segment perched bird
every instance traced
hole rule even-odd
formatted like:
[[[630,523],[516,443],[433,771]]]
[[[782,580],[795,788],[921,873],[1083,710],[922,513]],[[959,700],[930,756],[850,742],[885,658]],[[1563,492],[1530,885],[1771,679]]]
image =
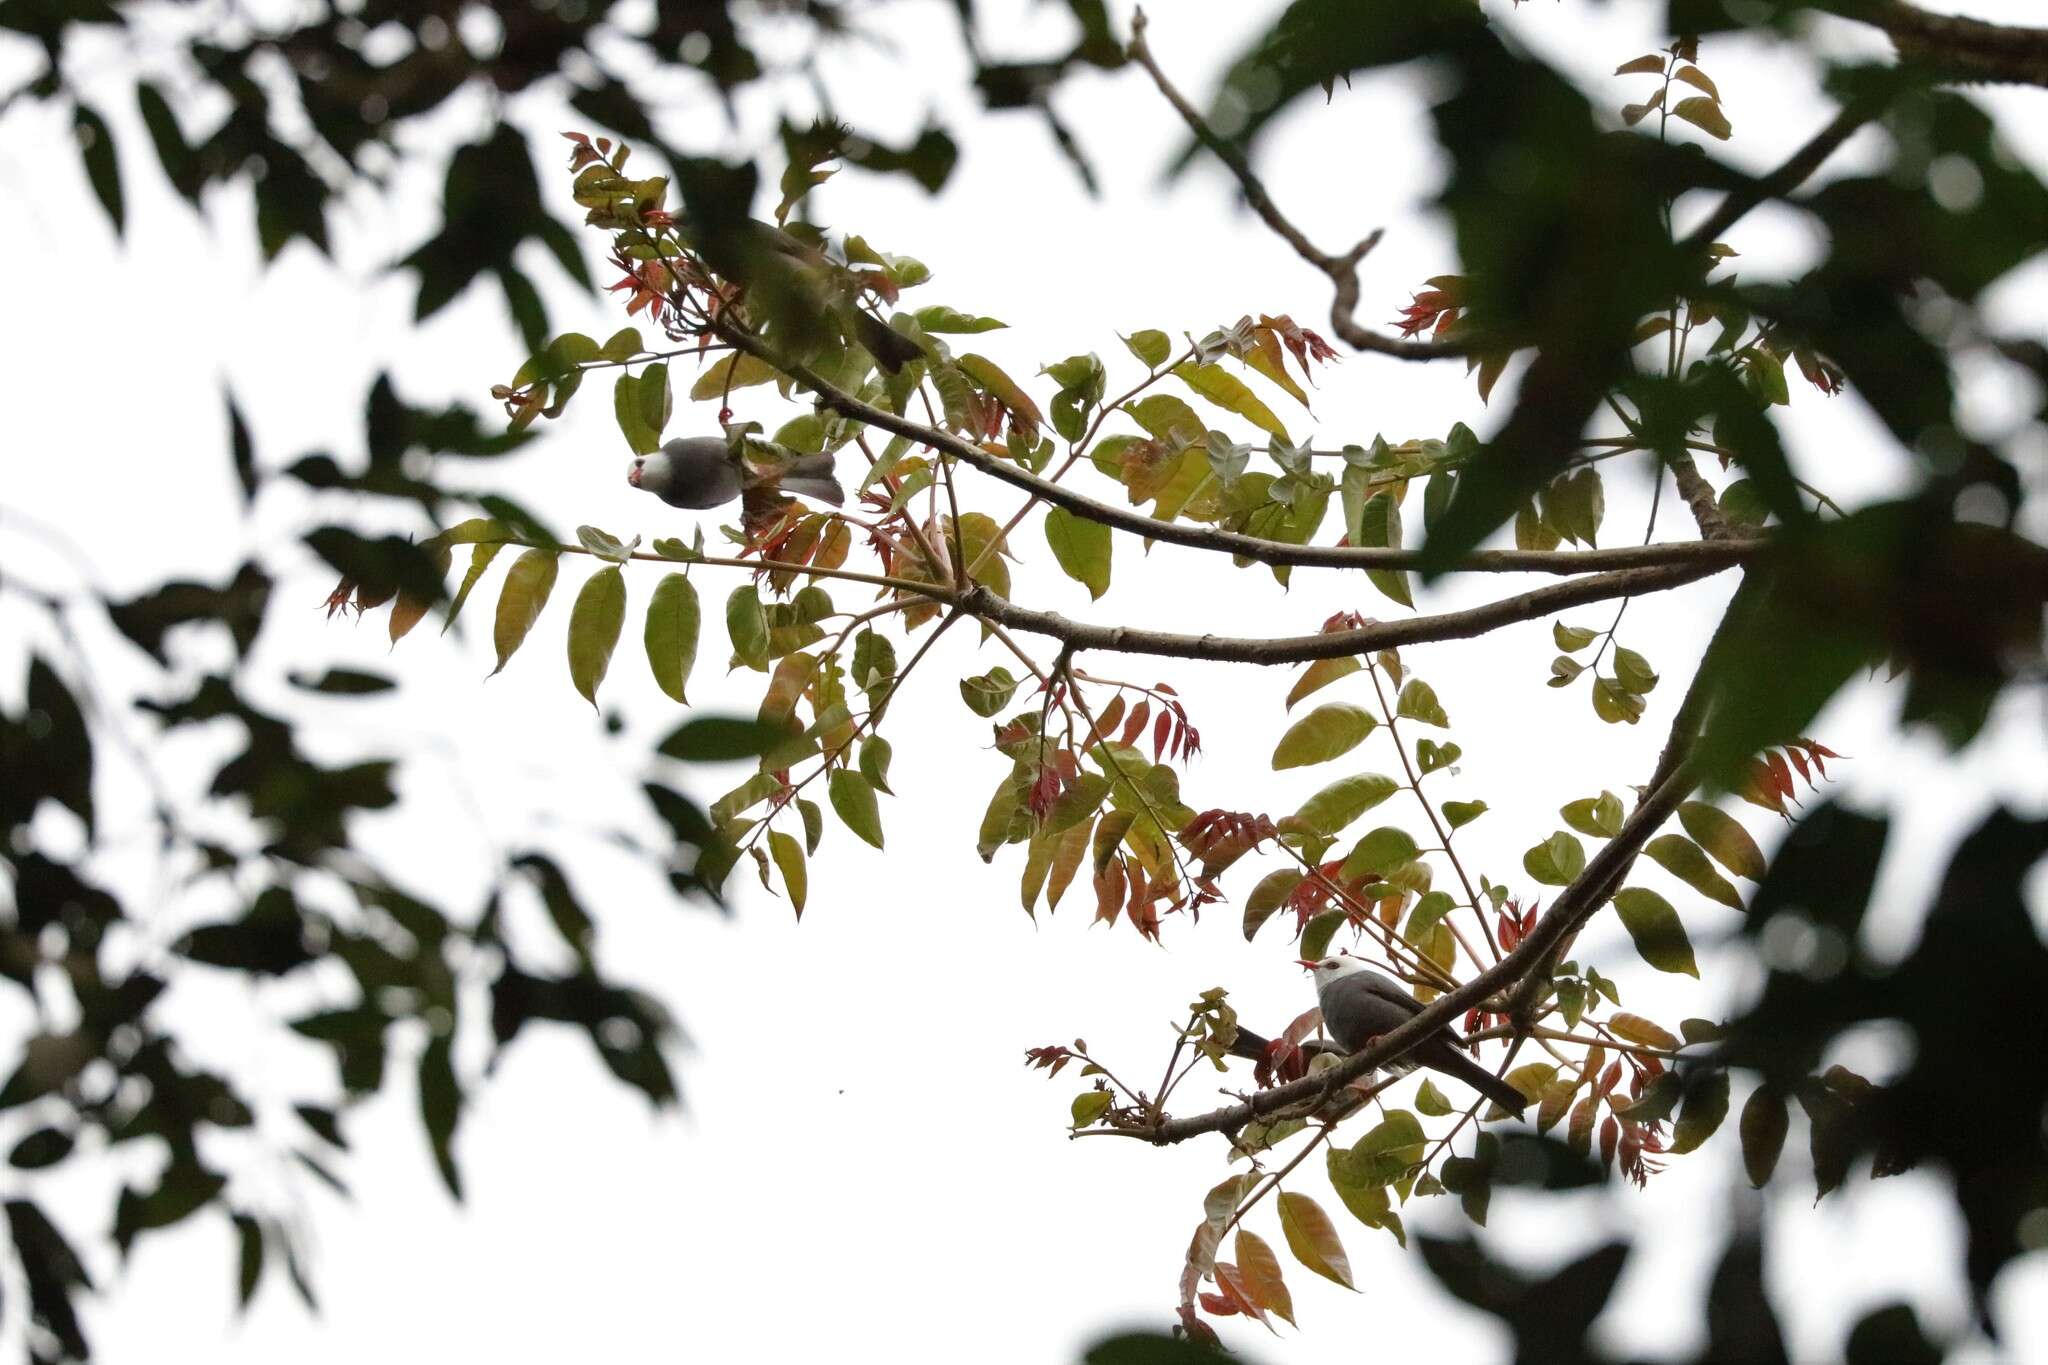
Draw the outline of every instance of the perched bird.
[[[1301,964],[1314,973],[1325,1029],[1347,1053],[1355,1053],[1420,1012],[1423,1007],[1404,987],[1359,959],[1340,955]],[[1389,1065],[1390,1069],[1405,1073],[1423,1065],[1456,1078],[1512,1112],[1519,1113],[1528,1103],[1520,1093],[1459,1050],[1463,1043],[1446,1027]]]
[[[1301,965],[1314,973],[1324,1027],[1343,1054],[1355,1053],[1416,1015],[1424,1007],[1398,983],[1355,957],[1333,956],[1317,961],[1302,960]],[[1520,1114],[1528,1102],[1517,1090],[1467,1056],[1452,1032],[1446,1027],[1387,1066],[1400,1074],[1425,1066],[1457,1079],[1513,1113]],[[1272,1050],[1268,1041],[1241,1028],[1230,1052],[1267,1064]],[[1303,1045],[1303,1053],[1312,1053],[1322,1046],[1312,1041]]]
[[[843,504],[844,492],[833,473],[833,456],[830,452],[802,455],[787,463],[778,474],[759,474],[744,468],[723,437],[674,438],[649,455],[635,456],[627,473],[628,484],[651,493],[673,507],[702,510],[718,507],[737,499],[748,486],[767,486],[837,506]]]

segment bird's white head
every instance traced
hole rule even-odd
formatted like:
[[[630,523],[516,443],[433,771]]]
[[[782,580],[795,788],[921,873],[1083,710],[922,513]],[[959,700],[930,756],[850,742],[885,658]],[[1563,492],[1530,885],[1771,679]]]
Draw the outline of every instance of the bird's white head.
[[[1370,965],[1362,959],[1343,954],[1324,956],[1321,960],[1299,959],[1299,965],[1312,973],[1319,991],[1336,981],[1355,973],[1370,970]]]

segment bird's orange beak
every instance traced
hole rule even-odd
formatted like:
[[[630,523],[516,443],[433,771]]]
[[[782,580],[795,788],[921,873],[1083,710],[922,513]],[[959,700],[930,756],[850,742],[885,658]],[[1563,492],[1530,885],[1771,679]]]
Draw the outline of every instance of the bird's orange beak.
[[[641,485],[642,467],[642,462],[636,459],[629,468],[627,475],[627,482],[632,486],[637,488]]]
[[[1314,960],[1304,959],[1297,959],[1297,964],[1303,968],[1312,971],[1317,968],[1318,962]]]

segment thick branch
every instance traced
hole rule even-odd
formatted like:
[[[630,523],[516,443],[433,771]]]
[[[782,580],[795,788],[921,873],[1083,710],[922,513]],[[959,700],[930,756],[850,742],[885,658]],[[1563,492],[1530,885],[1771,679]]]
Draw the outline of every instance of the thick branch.
[[[1673,475],[1677,487],[1704,539],[1710,542],[1725,540],[1734,534],[1725,514],[1720,508],[1713,488],[1700,473],[1690,451],[1682,445],[1666,453],[1663,458]]]
[[[1429,1004],[1408,1021],[1321,1074],[1259,1092],[1249,1100],[1189,1118],[1165,1120],[1150,1128],[1131,1131],[1163,1146],[1209,1133],[1234,1131],[1262,1115],[1336,1092],[1349,1082],[1402,1055],[1463,1013],[1543,964],[1556,944],[1595,907],[1628,862],[1690,793],[1696,779],[1682,764],[1637,806],[1614,839],[1593,856],[1577,880],[1564,890],[1522,943],[1502,961]]]
[[[1319,634],[1261,639],[1186,634],[1077,622],[1057,614],[1020,607],[977,587],[962,600],[966,610],[980,618],[1061,640],[1069,647],[1212,661],[1274,665],[1361,654],[1389,647],[1477,636],[1502,626],[1532,619],[1594,601],[1675,588],[1722,571],[1727,565],[1708,563],[1630,569],[1584,577],[1471,608],[1401,620],[1374,622],[1361,628]]]
[[[1422,551],[1392,548],[1297,545],[1219,529],[1162,520],[1136,510],[1101,502],[1034,474],[946,431],[915,421],[847,394],[808,367],[776,354],[750,335],[719,321],[714,329],[738,349],[769,363],[814,393],[824,406],[858,422],[905,437],[969,464],[986,474],[1084,518],[1152,540],[1229,554],[1269,565],[1394,570],[1422,568]],[[1747,559],[1767,546],[1764,538],[1710,542],[1684,542],[1576,551],[1489,550],[1470,553],[1449,566],[1451,571],[1569,574],[1652,566],[1721,567]]]
[[[1427,360],[1467,354],[1480,344],[1472,339],[1418,341],[1392,338],[1367,330],[1354,319],[1359,291],[1356,266],[1378,243],[1380,233],[1375,231],[1342,256],[1333,256],[1316,247],[1278,208],[1239,147],[1217,134],[1163,73],[1146,41],[1147,18],[1141,9],[1134,14],[1129,55],[1146,70],[1164,98],[1171,104],[1198,141],[1220,160],[1238,182],[1248,206],[1303,259],[1329,277],[1335,289],[1331,322],[1334,332],[1356,349],[1408,360]]]
[[[1902,0],[1839,0],[1828,7],[1839,15],[1873,25],[1890,35],[1901,58],[1946,80],[2022,83],[2048,86],[2048,29],[2001,25],[1967,17],[1932,13]]]
[[[1814,173],[1826,159],[1879,111],[1877,103],[1857,100],[1842,107],[1828,125],[1771,172],[1729,193],[1716,210],[1678,245],[1682,255],[1702,252],[1742,217],[1767,200],[1783,197]]]

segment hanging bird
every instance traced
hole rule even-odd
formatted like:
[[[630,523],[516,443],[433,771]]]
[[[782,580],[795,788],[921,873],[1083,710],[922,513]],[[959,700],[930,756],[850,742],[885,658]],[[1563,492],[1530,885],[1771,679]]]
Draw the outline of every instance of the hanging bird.
[[[750,488],[778,489],[839,507],[845,495],[833,472],[833,453],[825,452],[798,456],[784,465],[779,474],[759,472],[743,465],[722,436],[672,439],[651,454],[634,457],[626,477],[630,485],[653,494],[673,507],[704,510],[730,503]]]

